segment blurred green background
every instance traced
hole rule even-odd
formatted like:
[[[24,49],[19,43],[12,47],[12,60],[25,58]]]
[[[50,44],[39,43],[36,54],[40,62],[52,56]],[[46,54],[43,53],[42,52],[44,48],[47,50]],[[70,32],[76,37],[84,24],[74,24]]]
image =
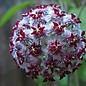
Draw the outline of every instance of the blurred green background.
[[[78,16],[77,17],[79,16],[82,22],[81,27],[81,29],[86,31],[86,0],[0,0],[0,86],[37,86],[42,84],[42,86],[67,86],[67,77],[63,78],[65,79],[59,80],[58,76],[56,76],[57,81],[55,82],[42,83],[41,79],[35,80],[30,79],[32,78],[26,77],[26,76],[25,72],[19,69],[17,69],[17,68],[14,61],[13,61],[12,57],[9,53],[9,38],[11,33],[11,29],[15,23],[15,22],[17,19],[21,19],[22,18],[21,14],[24,13],[26,13],[29,9],[34,7],[34,5],[43,4],[48,4],[52,3],[54,4],[61,5],[63,10],[64,10],[68,13],[74,13]],[[70,86],[76,86],[75,83],[74,85],[75,81],[79,83],[77,86],[82,86],[86,86],[86,56],[84,56],[84,61],[82,63],[82,67],[81,65],[78,71],[77,70],[75,75],[75,73],[70,75],[71,77],[71,83],[72,85]]]

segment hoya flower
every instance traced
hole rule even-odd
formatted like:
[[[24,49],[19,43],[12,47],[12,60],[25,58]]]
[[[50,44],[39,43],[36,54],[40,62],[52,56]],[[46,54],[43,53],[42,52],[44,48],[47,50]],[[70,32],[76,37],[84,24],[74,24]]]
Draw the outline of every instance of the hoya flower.
[[[56,75],[60,76],[60,80],[61,79],[66,75],[75,71],[81,64],[81,60],[83,60],[83,56],[86,52],[85,50],[86,46],[86,42],[85,31],[81,31],[80,27],[80,23],[81,23],[80,19],[75,16],[75,14],[68,14],[64,11],[60,9],[60,6],[57,6],[53,4],[48,4],[50,5],[43,5],[35,6],[35,8],[34,9],[30,9],[27,13],[22,15],[22,19],[16,22],[14,27],[13,27],[11,32],[12,34],[10,38],[10,52],[12,55],[18,67],[22,69],[26,72],[28,76],[32,77],[34,79],[38,78],[38,76],[42,77],[43,79],[43,81],[53,81],[56,79],[54,78]]]

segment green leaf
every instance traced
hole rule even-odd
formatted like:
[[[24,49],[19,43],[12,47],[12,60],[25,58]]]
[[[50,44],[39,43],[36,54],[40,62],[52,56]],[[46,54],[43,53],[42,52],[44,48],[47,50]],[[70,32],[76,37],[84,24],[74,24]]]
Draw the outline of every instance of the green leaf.
[[[60,77],[56,75],[55,74],[54,79],[57,81],[55,82],[59,84],[57,85],[63,86],[67,86],[67,77],[64,77],[64,78],[60,80]]]
[[[47,82],[43,82],[42,76],[41,78],[39,75],[38,79],[34,79],[35,82],[40,86],[46,86]]]
[[[85,58],[81,66],[78,71],[78,75],[79,79],[84,80],[82,81],[86,81],[86,60]]]
[[[67,86],[67,77],[65,77],[61,80],[59,80],[60,85],[63,86]]]
[[[25,2],[24,2],[12,7],[12,8],[8,10],[2,18],[0,22],[0,26],[3,26],[15,13],[20,10],[24,8],[33,4],[35,3],[32,1],[27,1]]]

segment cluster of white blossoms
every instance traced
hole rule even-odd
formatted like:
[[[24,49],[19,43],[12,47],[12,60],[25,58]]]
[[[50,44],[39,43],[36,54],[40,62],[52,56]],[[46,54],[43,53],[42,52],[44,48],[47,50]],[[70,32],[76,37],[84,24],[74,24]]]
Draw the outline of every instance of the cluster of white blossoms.
[[[47,81],[53,81],[55,80],[54,76],[59,75],[61,80],[66,75],[70,73],[75,71],[81,65],[81,61],[83,58],[83,56],[86,52],[85,50],[86,46],[86,42],[85,31],[81,31],[80,27],[80,23],[81,23],[80,19],[75,16],[75,14],[65,14],[67,13],[59,8],[61,7],[53,4],[48,4],[50,5],[41,5],[35,6],[35,8],[34,9],[30,9],[27,13],[22,15],[23,16],[21,20],[17,21],[15,25],[12,29],[11,32],[12,34],[10,38],[10,52],[12,55],[18,67],[22,69],[26,72],[28,76],[32,77],[33,79],[39,77],[37,76],[41,76],[42,77],[44,82]]]

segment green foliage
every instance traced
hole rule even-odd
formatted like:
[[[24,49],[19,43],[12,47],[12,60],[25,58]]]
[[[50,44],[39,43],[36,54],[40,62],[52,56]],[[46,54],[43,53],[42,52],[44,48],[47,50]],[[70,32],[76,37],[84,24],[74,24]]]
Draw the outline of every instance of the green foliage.
[[[43,79],[40,77],[37,78],[39,79],[34,79],[35,82],[40,86],[46,86],[47,82],[43,82]]]
[[[79,79],[81,79],[81,80],[86,82],[86,59],[84,59],[84,60],[81,67],[79,68],[78,73]]]
[[[62,86],[67,86],[67,77],[64,77],[64,78],[60,80],[60,76],[59,78],[57,75],[54,77],[56,81],[56,83],[58,83]]]
[[[28,1],[21,3],[15,6],[14,6],[8,10],[2,18],[0,22],[0,26],[3,26],[15,13],[20,10],[28,6],[30,6],[34,4],[34,2],[32,1]]]

